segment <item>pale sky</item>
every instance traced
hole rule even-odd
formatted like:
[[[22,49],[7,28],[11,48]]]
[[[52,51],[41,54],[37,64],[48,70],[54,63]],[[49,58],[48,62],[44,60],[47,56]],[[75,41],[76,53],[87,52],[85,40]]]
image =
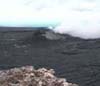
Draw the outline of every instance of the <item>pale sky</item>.
[[[21,27],[19,26],[26,27],[51,27],[52,29],[52,26],[56,28],[53,29],[55,32],[67,34],[78,37],[85,38],[85,39],[92,38],[100,38],[100,0],[0,0],[0,26],[8,26]]]
[[[58,24],[63,21],[63,19],[67,18],[72,17],[69,15],[73,13],[71,12],[75,12],[76,16],[78,11],[78,16],[79,14],[79,12],[85,12],[81,15],[83,16],[83,14],[90,14],[87,12],[90,12],[94,14],[94,13],[98,13],[100,10],[100,5],[99,7],[100,0],[0,0],[0,25],[7,26],[28,26],[41,25],[39,26],[44,25],[49,26],[50,23],[50,25],[54,25]],[[74,17],[75,17],[75,16],[71,16]]]

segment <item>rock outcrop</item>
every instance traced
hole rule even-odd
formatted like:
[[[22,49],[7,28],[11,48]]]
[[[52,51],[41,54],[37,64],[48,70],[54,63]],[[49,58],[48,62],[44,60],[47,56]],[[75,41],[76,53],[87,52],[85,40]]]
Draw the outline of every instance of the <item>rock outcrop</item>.
[[[37,70],[32,67],[34,66],[24,66],[26,67],[15,68],[8,70],[1,70],[0,73],[0,86],[79,86],[76,84],[74,84],[66,82],[66,79],[60,78],[56,78],[58,77],[54,76],[54,72],[55,73],[53,69],[48,69],[50,70],[43,68],[37,69]]]

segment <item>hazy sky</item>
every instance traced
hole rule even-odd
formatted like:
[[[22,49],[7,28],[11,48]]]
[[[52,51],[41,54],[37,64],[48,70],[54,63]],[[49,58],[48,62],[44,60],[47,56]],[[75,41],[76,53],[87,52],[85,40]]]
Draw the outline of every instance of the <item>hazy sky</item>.
[[[48,22],[47,21],[53,24],[52,22],[56,23],[54,25],[57,23],[59,23],[63,18],[64,20],[65,15],[69,12],[67,11],[89,11],[93,12],[91,11],[96,11],[100,10],[99,2],[100,2],[99,0],[0,0],[0,25],[6,25],[4,24],[12,25],[10,24],[15,25],[23,25],[25,23],[27,25],[33,26],[32,25],[32,24],[35,20],[35,24],[36,23],[40,21],[40,23],[44,21],[44,22]]]
[[[44,6],[43,3],[40,2],[44,0],[0,0],[0,25],[7,26],[31,26],[38,25],[42,26],[40,25],[48,26],[48,19],[50,24],[51,25],[55,25],[60,21],[58,17],[59,16],[54,16],[53,13],[50,12],[50,10],[43,11],[41,10],[42,6]],[[47,4],[47,3],[48,2],[44,3]],[[42,7],[44,8],[46,7]]]

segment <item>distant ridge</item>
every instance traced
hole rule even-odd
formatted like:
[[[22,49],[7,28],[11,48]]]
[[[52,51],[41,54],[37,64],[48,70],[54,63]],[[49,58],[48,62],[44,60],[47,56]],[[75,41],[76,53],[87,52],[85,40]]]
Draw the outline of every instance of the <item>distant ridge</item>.
[[[45,30],[49,28],[45,27],[8,27],[0,26],[0,31],[28,31],[33,30],[31,31],[35,30],[44,29]]]

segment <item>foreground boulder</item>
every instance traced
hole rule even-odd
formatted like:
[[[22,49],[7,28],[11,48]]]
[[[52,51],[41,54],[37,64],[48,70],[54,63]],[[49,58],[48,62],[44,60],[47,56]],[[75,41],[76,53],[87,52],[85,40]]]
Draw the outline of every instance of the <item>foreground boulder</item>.
[[[8,70],[4,70],[0,71],[0,86],[78,86],[78,85],[66,82],[66,80],[62,78],[56,78],[58,77],[54,76],[54,72],[55,73],[53,69],[48,70],[44,68],[37,69],[37,70],[35,69],[31,66],[27,66],[19,68],[15,68]]]

